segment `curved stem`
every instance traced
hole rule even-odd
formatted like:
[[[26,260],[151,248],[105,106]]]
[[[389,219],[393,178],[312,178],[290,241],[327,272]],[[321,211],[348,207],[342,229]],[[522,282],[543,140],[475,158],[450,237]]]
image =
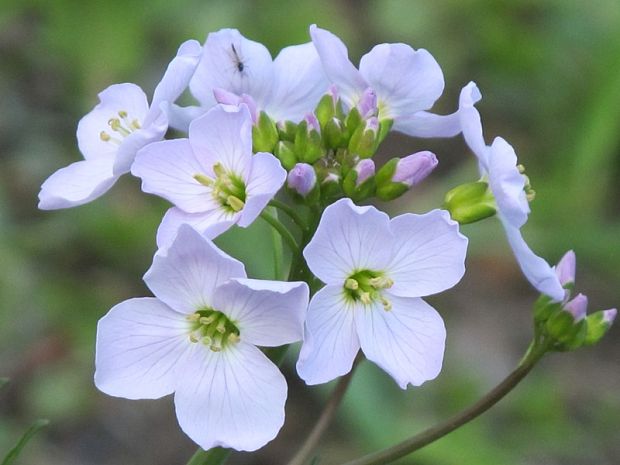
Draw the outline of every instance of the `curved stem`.
[[[318,420],[301,448],[293,458],[287,465],[303,465],[308,459],[318,444],[323,434],[330,424],[338,408],[351,381],[355,369],[362,357],[357,357],[350,372],[342,377],[340,379],[333,391]]]
[[[295,239],[288,229],[278,220],[265,211],[260,214],[260,217],[272,226],[282,237],[287,243],[291,250],[293,254],[299,254],[299,247]]]
[[[269,203],[270,206],[277,208],[281,210],[289,216],[295,224],[296,224],[304,231],[308,230],[308,226],[301,216],[297,212],[294,208],[287,204],[276,199],[272,199]]]
[[[348,462],[343,465],[382,465],[390,463],[415,451],[439,439],[479,416],[498,402],[507,394],[527,375],[546,352],[548,347],[531,344],[524,358],[515,370],[477,402],[468,408],[445,421],[425,430],[418,434],[388,449],[367,455],[358,459]]]
[[[219,465],[224,463],[230,454],[232,450],[218,447],[205,451],[200,449],[191,457],[187,464],[188,465]]]

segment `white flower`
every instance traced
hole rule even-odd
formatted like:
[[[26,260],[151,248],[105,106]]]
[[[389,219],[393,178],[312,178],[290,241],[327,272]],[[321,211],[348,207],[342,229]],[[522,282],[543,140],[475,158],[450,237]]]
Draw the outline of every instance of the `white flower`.
[[[403,390],[409,384],[418,385],[437,376],[441,369],[445,342],[445,329],[440,315],[420,297],[438,293],[455,285],[463,276],[467,239],[458,232],[458,224],[450,219],[447,211],[435,210],[423,215],[405,214],[392,219],[373,207],[357,207],[348,199],[342,199],[326,208],[316,233],[303,252],[310,270],[327,285],[313,296],[308,312],[304,340],[297,366],[299,375],[309,384],[323,383],[348,372],[360,347],[367,358],[389,373]]]
[[[175,119],[171,124],[180,129],[186,129],[190,121],[218,103],[213,93],[222,90],[241,96],[245,94],[255,102],[258,111],[264,111],[275,121],[288,120],[298,123],[307,113],[312,112],[327,89],[328,84],[316,51],[312,43],[290,46],[282,49],[274,61],[265,46],[257,42],[246,39],[235,29],[223,29],[207,36],[200,62],[190,83],[190,90],[200,103],[201,107],[173,108]]]
[[[175,236],[180,225],[186,223],[210,237],[216,236],[235,224],[245,227],[252,223],[284,183],[287,174],[274,156],[267,153],[252,154],[252,121],[246,105],[232,109],[218,105],[191,123],[189,130],[189,138],[163,141],[151,144],[139,152],[132,168],[132,174],[141,178],[143,191],[161,196],[176,204],[166,214],[158,231],[157,240],[159,247],[166,247]]]
[[[320,57],[329,80],[338,88],[340,97],[349,108],[356,107],[369,87],[376,95],[379,112],[379,119],[392,119],[396,130],[412,136],[425,137],[451,137],[461,132],[458,113],[444,116],[426,112],[442,94],[444,87],[444,80],[441,68],[429,52],[423,49],[416,50],[405,44],[379,44],[361,58],[359,70],[349,61],[347,47],[339,38],[330,32],[313,25],[310,28],[311,37]]]
[[[484,140],[480,115],[474,105],[481,99],[481,94],[475,83],[470,82],[461,92],[458,111],[465,140],[478,159],[481,176],[487,179],[498,208],[498,216],[504,227],[510,245],[520,267],[528,281],[539,291],[558,301],[562,300],[565,292],[554,270],[545,260],[533,253],[522,237],[520,229],[526,222],[530,211],[526,190],[527,180],[517,163],[517,157],[513,148],[502,137],[496,137],[491,145],[487,146]]]
[[[97,334],[95,383],[100,390],[110,395],[132,399],[154,399],[173,393],[178,421],[184,432],[204,449],[220,446],[249,451],[257,449],[275,437],[283,423],[287,386],[284,378],[277,368],[256,346],[277,346],[301,340],[309,290],[305,283],[290,283],[247,279],[243,265],[220,251],[215,245],[188,226],[184,226],[165,255],[158,253],[144,279],[156,297],[130,299],[119,304],[99,321]]]
[[[129,171],[137,151],[149,143],[162,139],[168,128],[168,116],[162,108],[177,99],[187,86],[197,64],[201,49],[197,41],[191,40],[181,44],[176,56],[169,65],[162,79],[155,89],[150,107],[146,96],[139,86],[128,83],[112,85],[99,94],[100,103],[79,121],[77,132],[78,145],[85,159],[58,170],[43,183],[39,196],[39,208],[46,210],[73,207],[87,203],[101,196],[111,188],[119,177]]]

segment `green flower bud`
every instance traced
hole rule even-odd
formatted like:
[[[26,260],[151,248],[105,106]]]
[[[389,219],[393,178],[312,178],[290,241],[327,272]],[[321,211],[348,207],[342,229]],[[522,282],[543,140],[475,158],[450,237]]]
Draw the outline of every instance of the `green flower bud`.
[[[604,336],[611,326],[617,314],[617,309],[612,309],[604,310],[596,312],[586,317],[586,322],[587,328],[585,338],[583,345],[589,346],[598,343],[603,336]]]
[[[276,126],[280,140],[294,142],[297,129],[297,125],[291,121],[279,121]]]
[[[284,141],[279,141],[276,146],[274,150],[274,154],[280,161],[285,169],[289,172],[295,166],[298,161],[294,148],[294,144],[292,142]]]
[[[348,149],[350,153],[357,155],[361,158],[369,158],[374,155],[378,146],[379,122],[376,117],[371,117],[358,127],[353,133],[348,144]]]
[[[279,135],[275,124],[265,112],[261,111],[257,124],[254,125],[252,129],[253,143],[253,148],[254,152],[267,152],[272,153],[279,140]]]
[[[488,183],[480,181],[463,184],[452,189],[446,194],[445,199],[444,208],[450,212],[452,219],[462,224],[467,224],[479,221],[492,216],[497,212],[494,198],[489,188]]]
[[[318,121],[314,115],[308,115],[305,119],[298,124],[294,145],[296,153],[300,161],[310,164],[312,164],[319,160],[324,154],[324,150],[322,144],[322,140],[320,132],[320,127]]]

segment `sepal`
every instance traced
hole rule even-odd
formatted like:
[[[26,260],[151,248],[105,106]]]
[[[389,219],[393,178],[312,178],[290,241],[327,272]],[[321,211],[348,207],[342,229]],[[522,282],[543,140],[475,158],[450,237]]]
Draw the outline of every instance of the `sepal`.
[[[275,147],[279,140],[279,133],[273,120],[262,110],[259,115],[257,123],[252,127],[253,152],[264,152],[273,153]]]
[[[452,189],[446,194],[445,199],[444,208],[449,211],[452,218],[461,224],[467,224],[476,222],[492,216],[496,214],[497,210],[492,192],[490,191],[488,183],[481,181],[463,184]]]

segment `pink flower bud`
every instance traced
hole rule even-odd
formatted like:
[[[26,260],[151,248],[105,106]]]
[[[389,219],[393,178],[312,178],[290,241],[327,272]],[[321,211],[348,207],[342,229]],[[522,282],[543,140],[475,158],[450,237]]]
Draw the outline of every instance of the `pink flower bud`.
[[[436,156],[431,152],[427,151],[421,151],[413,154],[399,160],[397,164],[396,169],[392,178],[392,182],[401,182],[410,186],[417,184],[427,177],[434,169],[438,163]]]
[[[368,119],[369,117],[377,115],[378,110],[377,103],[377,97],[375,92],[372,88],[368,87],[363,93],[357,105],[357,108],[363,120],[364,119]]]
[[[329,86],[327,93],[329,95],[332,97],[332,102],[335,108],[337,104],[339,98],[339,94],[337,86],[333,84]]]
[[[308,129],[309,133],[311,131],[315,131],[319,133],[319,135],[321,131],[320,128],[320,124],[318,120],[314,114],[312,113],[308,113],[304,118],[307,124]]]
[[[613,309],[604,310],[603,313],[603,322],[607,323],[607,324],[611,325],[615,319],[617,314],[617,309],[615,308],[611,308]]]
[[[371,117],[367,119],[365,124],[364,131],[365,132],[370,130],[371,131],[376,135],[378,133],[379,127],[379,121],[377,117],[373,116],[371,116]]]
[[[312,190],[316,183],[316,174],[314,169],[311,165],[304,163],[297,163],[289,173],[287,179],[287,183],[288,187],[296,192],[303,197],[305,197]]]
[[[555,269],[556,274],[562,286],[575,282],[576,261],[576,257],[574,252],[570,250],[563,256],[556,266]]]
[[[353,169],[357,172],[356,187],[358,187],[369,178],[375,174],[375,162],[371,159],[361,159]]]
[[[580,321],[585,318],[587,309],[588,301],[587,297],[581,293],[564,305],[564,310],[570,313],[573,317],[576,322]]]

